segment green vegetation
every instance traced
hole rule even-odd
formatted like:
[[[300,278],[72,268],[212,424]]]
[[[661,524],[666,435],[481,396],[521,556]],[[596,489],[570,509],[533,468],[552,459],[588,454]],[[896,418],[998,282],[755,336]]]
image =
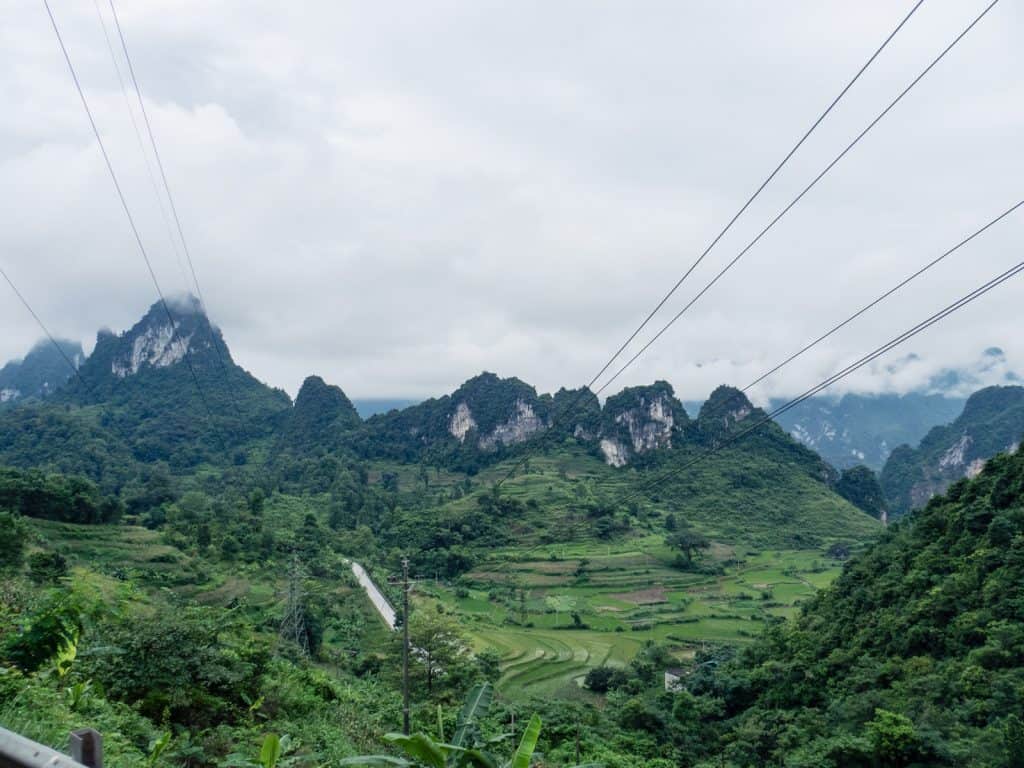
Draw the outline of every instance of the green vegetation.
[[[955,485],[949,496],[883,533],[879,487],[867,470],[836,471],[772,424],[708,457],[705,453],[764,416],[735,389],[720,386],[692,419],[663,382],[627,390],[602,408],[592,394],[566,391],[547,397],[519,380],[480,375],[449,396],[361,422],[342,391],[311,376],[295,405],[230,363],[231,388],[217,383],[216,333],[192,316],[193,361],[215,407],[214,431],[198,402],[181,402],[190,389],[183,366],[135,365],[138,338],[156,338],[151,315],[128,335],[105,335],[78,382],[49,398],[0,413],[0,723],[59,748],[71,728],[89,724],[104,732],[112,765],[319,766],[383,752],[374,765],[519,765],[516,742],[543,765],[649,766],[1014,765],[1024,736],[1021,718],[1019,559],[1022,457],[994,459],[977,481]],[[395,607],[403,603],[394,579],[407,556],[415,584],[408,617],[413,736],[384,739],[401,725],[401,639],[380,618],[351,574],[352,561],[363,564]],[[489,701],[475,710],[473,733],[461,728],[455,709],[473,692],[487,691]],[[530,437],[546,419],[571,410],[557,429]]]
[[[843,470],[840,478],[835,487],[837,493],[865,512],[879,519],[884,519],[887,515],[887,505],[877,477],[874,472],[862,465]]]
[[[852,561],[834,585],[807,604],[796,621],[774,627],[728,665],[694,675],[687,684],[700,701],[715,702],[716,716],[705,719],[704,742],[722,744],[724,758],[734,765],[849,766],[896,765],[1014,766],[1022,764],[1021,724],[1024,706],[1024,455],[994,457],[976,481],[961,480],[906,521],[890,527],[881,540]]]

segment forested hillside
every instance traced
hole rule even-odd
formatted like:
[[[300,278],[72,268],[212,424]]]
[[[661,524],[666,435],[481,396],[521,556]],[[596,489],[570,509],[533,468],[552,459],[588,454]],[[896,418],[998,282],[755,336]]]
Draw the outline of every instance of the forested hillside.
[[[763,637],[724,666],[700,668],[688,682],[690,712],[706,725],[698,741],[721,744],[722,758],[729,765],[842,766],[1019,766],[1024,760],[1024,532],[1024,455],[995,456],[975,480],[962,479],[907,519],[890,527],[880,541],[851,562],[833,586],[809,602],[796,620],[770,628]]]

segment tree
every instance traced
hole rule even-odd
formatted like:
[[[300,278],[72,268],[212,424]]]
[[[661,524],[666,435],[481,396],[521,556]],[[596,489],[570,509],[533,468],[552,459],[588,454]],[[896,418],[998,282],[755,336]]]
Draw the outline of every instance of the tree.
[[[610,689],[616,670],[610,667],[604,666],[591,668],[587,674],[584,681],[584,686],[595,693],[605,693]]]
[[[576,606],[576,599],[570,596],[566,595],[559,596],[553,595],[545,598],[545,605],[555,613],[556,619],[555,623],[558,624],[558,614],[565,612],[572,612]]]
[[[692,564],[694,556],[698,551],[710,548],[710,541],[704,535],[692,530],[682,530],[672,534],[666,538],[666,544],[676,549],[680,550],[685,559],[687,567]]]
[[[913,722],[903,715],[879,708],[875,710],[875,718],[866,724],[867,733],[873,747],[875,755],[885,765],[900,766],[909,764],[917,754],[918,738]]]
[[[427,695],[432,696],[437,686],[443,681],[458,681],[462,678],[472,660],[469,643],[458,622],[446,615],[430,611],[410,611],[409,633],[412,650],[410,657],[410,671],[417,674],[425,686]],[[400,655],[400,638],[396,634],[396,643]]]
[[[1005,765],[1009,768],[1024,768],[1024,722],[1015,715],[1010,715],[1006,720],[1003,727],[1005,759]]]

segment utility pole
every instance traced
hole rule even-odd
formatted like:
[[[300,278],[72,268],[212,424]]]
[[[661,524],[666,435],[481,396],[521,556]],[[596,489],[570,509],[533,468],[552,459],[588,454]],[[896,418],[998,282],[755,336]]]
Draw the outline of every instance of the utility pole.
[[[305,596],[302,584],[305,572],[297,556],[293,556],[288,575],[288,583],[284,613],[280,628],[280,634],[282,638],[295,644],[302,655],[308,657],[310,652],[305,614]]]
[[[409,670],[409,651],[410,647],[409,638],[409,562],[407,557],[403,557],[402,561],[403,573],[403,655],[402,659],[403,715],[403,733],[408,736],[410,732]]]

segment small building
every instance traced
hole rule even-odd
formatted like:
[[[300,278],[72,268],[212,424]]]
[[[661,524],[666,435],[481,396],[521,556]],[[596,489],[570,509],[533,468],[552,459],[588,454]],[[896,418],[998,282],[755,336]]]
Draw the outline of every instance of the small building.
[[[664,675],[664,688],[666,691],[673,692],[681,690],[683,686],[682,683],[683,678],[689,674],[689,670],[681,667],[673,667],[665,670]]]

